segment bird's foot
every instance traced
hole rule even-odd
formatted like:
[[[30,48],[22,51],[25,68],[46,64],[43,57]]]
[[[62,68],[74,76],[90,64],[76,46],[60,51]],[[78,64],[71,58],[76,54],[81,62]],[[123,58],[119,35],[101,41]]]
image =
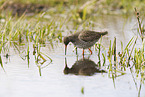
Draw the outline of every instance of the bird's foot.
[[[92,52],[90,48],[88,48],[90,52],[91,56],[92,54]]]

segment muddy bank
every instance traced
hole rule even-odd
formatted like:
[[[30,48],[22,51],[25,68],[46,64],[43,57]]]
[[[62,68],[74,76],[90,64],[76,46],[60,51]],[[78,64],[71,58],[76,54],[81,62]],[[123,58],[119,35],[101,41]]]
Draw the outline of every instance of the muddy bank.
[[[12,13],[13,16],[17,15],[20,16],[24,13],[29,16],[34,15],[36,13],[38,13],[42,11],[46,11],[49,7],[49,5],[35,4],[29,4],[15,3],[6,2],[2,5],[1,10],[13,12]]]
[[[40,4],[42,3],[37,2],[33,3],[35,2],[31,3],[25,3],[10,1],[4,1],[2,4],[0,1],[0,12],[5,11],[11,11],[13,16],[17,15],[20,16],[24,13],[28,16],[35,15],[33,14],[38,13],[42,11],[46,11],[48,8],[53,7],[59,5],[68,6],[68,3],[70,2],[64,1],[56,1],[44,3]]]

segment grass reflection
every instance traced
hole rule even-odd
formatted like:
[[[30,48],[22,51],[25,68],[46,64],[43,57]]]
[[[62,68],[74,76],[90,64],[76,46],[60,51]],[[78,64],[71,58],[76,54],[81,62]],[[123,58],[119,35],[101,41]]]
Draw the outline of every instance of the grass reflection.
[[[52,63],[52,59],[48,56],[40,51],[41,47],[42,46],[34,46],[33,44],[33,50],[34,48],[33,54],[35,58],[35,63],[39,70],[39,75],[42,76],[42,74],[41,70],[51,64],[49,63]],[[34,54],[34,52],[35,52],[35,53]],[[49,59],[49,60],[48,61],[48,59]],[[46,64],[46,65],[45,66],[45,64]]]
[[[0,56],[0,64],[2,68],[4,71],[5,73],[5,71],[2,60],[1,55]]]

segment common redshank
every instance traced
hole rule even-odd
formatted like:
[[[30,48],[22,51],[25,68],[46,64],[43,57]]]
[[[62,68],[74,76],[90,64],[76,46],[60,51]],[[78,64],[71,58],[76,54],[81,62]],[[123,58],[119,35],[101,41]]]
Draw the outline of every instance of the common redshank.
[[[89,49],[89,50],[92,55],[92,50],[91,52],[90,47],[94,45],[100,38],[102,36],[107,34],[108,32],[107,31],[103,32],[98,32],[86,30],[87,31],[83,31],[77,32],[69,36],[64,37],[63,41],[65,45],[65,54],[66,56],[67,46],[69,43],[70,42],[71,42],[78,48],[82,48],[83,50],[83,56],[84,54],[84,49]]]

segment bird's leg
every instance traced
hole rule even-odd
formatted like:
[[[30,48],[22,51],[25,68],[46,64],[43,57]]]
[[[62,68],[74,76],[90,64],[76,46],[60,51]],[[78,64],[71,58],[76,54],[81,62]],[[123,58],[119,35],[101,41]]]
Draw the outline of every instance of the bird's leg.
[[[92,52],[90,48],[88,48],[91,54],[92,56]]]
[[[84,60],[84,48],[83,50],[83,54],[82,52],[83,58]]]
[[[84,48],[83,51],[82,55],[84,55]]]

